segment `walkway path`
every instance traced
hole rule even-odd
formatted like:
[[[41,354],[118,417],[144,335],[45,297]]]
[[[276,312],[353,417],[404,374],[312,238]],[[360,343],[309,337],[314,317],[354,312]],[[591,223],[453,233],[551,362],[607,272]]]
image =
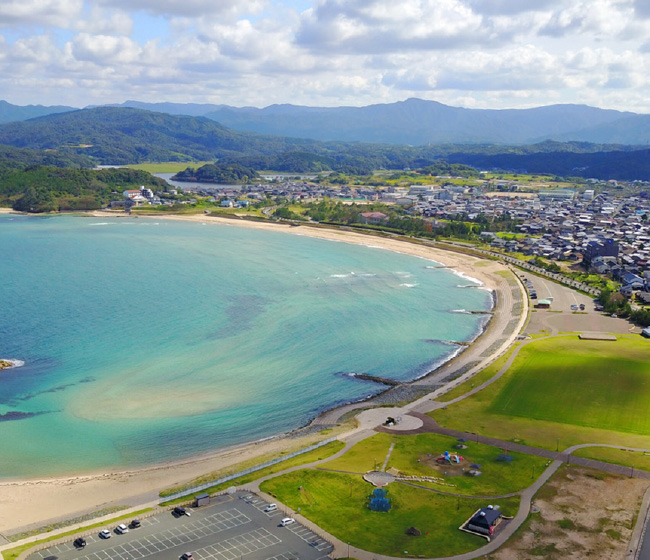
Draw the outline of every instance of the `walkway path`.
[[[387,465],[394,448],[395,444],[391,443],[390,447],[386,456],[384,462],[382,466],[381,471],[384,472],[386,471],[386,467]]]

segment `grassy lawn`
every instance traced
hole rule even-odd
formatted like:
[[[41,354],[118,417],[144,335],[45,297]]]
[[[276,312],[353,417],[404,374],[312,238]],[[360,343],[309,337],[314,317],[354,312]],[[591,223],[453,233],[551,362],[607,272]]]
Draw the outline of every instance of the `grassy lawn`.
[[[374,488],[358,476],[311,470],[301,470],[266,481],[262,485],[262,490],[275,496],[281,501],[296,510],[301,507],[301,514],[344,542],[371,552],[402,557],[412,555],[437,556],[449,556],[473,550],[486,544],[483,539],[459,531],[458,527],[479,508],[489,504],[485,500],[471,499],[459,499],[393,482],[387,487],[392,509],[388,512],[372,512],[367,507],[368,497]],[[518,507],[519,497],[496,502],[507,515],[514,515]],[[413,525],[423,533],[420,537],[408,536],[405,531]]]
[[[498,448],[470,441],[465,443],[468,449],[458,450],[453,447],[458,444],[455,438],[434,434],[406,435],[394,435],[381,433],[360,442],[341,458],[325,463],[322,467],[357,472],[365,472],[372,469],[376,457],[379,466],[382,465],[390,445],[395,444],[386,468],[395,468],[405,475],[427,476],[444,479],[445,485],[422,481],[416,481],[412,483],[452,493],[481,496],[502,495],[518,491],[530,486],[546,467],[547,459],[518,453],[510,453],[514,458],[511,463],[494,460],[503,452]],[[452,468],[437,466],[434,459],[445,451],[460,454],[464,459],[461,464]],[[472,463],[480,463],[482,475],[478,477],[466,476],[462,469],[469,470]]]
[[[386,434],[378,434],[360,442],[347,451],[343,456],[323,464],[322,467],[330,469],[346,471],[354,473],[365,473],[371,470],[374,470],[377,465],[382,466],[393,440]]]
[[[434,400],[441,402],[448,402],[470,391],[477,386],[492,378],[505,365],[513,350],[512,349],[496,360],[481,371],[473,376],[469,379],[440,396]]]
[[[535,341],[523,348],[509,371],[500,379],[484,390],[444,410],[430,413],[441,425],[552,449],[562,449],[574,444],[595,442],[642,448],[650,448],[650,411],[647,405],[650,394],[650,346],[642,339],[620,338],[615,342],[581,341],[575,336]]]
[[[341,450],[346,445],[341,441],[335,441],[316,449],[243,476],[198,492],[197,494],[217,492],[231,486],[242,485],[265,476],[279,472],[288,468],[327,458]],[[164,496],[223,477],[275,458],[274,455],[266,458],[258,458],[249,462],[236,465],[233,468],[215,472],[180,486],[170,488],[160,492],[160,496]],[[164,505],[192,501],[195,496],[190,496],[167,502]]]
[[[647,405],[650,398],[650,347],[623,340],[608,344],[598,341],[579,341],[576,336],[557,339],[549,339],[530,344],[522,349],[512,367],[506,383],[490,407],[490,412],[500,414],[650,435],[650,409]]]
[[[577,450],[573,455],[586,458],[598,460],[635,468],[636,469],[650,471],[650,454],[647,455],[642,452],[626,451],[628,450],[600,447],[590,447]]]

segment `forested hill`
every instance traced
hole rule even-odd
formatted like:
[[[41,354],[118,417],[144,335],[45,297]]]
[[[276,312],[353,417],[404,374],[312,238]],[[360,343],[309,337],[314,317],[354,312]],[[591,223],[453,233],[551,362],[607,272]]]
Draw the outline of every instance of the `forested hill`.
[[[0,144],[43,150],[59,150],[91,156],[103,164],[123,164],[150,161],[208,160],[232,155],[277,153],[312,143],[308,141],[259,136],[230,130],[211,120],[199,117],[177,116],[127,108],[99,107],[37,118],[26,121],[0,125]]]
[[[45,166],[33,165],[22,168],[12,168],[0,164],[0,206],[6,207],[10,206],[17,210],[35,212],[63,210],[90,210],[99,208],[110,200],[117,197],[112,193],[119,193],[117,198],[121,197],[122,190],[130,188],[149,187],[155,190],[165,190],[169,185],[163,180],[143,171],[122,168],[94,170],[86,169],[65,169]]]
[[[74,153],[67,151],[45,150],[35,150],[24,148],[17,148],[10,146],[0,144],[0,168],[6,168],[21,169],[28,166],[39,165],[57,167],[84,168],[93,168],[95,164],[92,159],[84,155]]]
[[[242,165],[256,171],[313,172],[333,170],[350,174],[366,174],[378,169],[417,169],[443,161],[466,164],[482,169],[501,169],[609,179],[650,179],[648,151],[622,146],[576,142],[565,143],[549,142],[525,146],[473,145],[441,145],[403,146],[347,142],[328,142],[259,135],[234,131],[203,117],[179,116],[121,107],[101,107],[41,117],[23,122],[0,125],[0,144],[42,150],[40,154],[12,151],[14,159],[33,158],[30,164],[80,167],[96,164],[122,164],[163,161],[216,161],[229,166]],[[217,171],[207,168],[213,175]]]

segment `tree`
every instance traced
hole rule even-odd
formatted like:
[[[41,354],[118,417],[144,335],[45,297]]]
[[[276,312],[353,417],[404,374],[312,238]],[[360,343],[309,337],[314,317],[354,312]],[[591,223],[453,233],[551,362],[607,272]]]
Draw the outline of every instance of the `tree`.
[[[33,212],[37,213],[46,212],[57,210],[51,193],[45,189],[29,186],[21,197],[16,200],[13,206],[14,210],[26,212]]]

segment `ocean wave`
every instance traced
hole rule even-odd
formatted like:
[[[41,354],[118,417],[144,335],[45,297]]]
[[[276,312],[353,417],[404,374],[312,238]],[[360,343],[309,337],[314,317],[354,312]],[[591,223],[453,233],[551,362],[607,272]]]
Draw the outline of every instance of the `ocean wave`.
[[[111,223],[107,222],[98,222],[94,223],[91,223],[87,225],[94,226],[105,226],[112,225]]]
[[[485,285],[483,282],[475,278],[470,276],[463,272],[452,268],[449,268],[450,271],[457,276],[474,283],[473,285],[469,286],[458,286],[461,287],[477,287]]]
[[[332,278],[349,278],[356,275],[355,272],[349,272],[351,273],[343,274],[333,274],[329,276]]]
[[[401,282],[400,287],[411,288],[413,288],[419,286],[419,284],[417,283],[402,283]]]
[[[449,311],[452,313],[468,314],[472,314],[471,312],[465,309],[456,309]]]

